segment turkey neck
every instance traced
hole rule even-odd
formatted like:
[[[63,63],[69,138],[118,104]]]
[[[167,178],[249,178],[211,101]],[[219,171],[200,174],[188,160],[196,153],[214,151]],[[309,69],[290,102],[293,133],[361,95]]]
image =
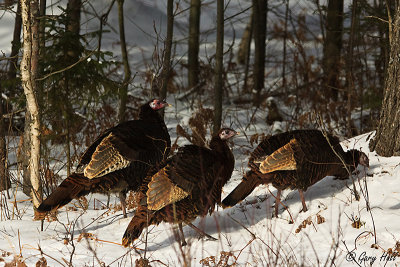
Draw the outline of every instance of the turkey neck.
[[[353,171],[356,167],[359,161],[360,156],[359,155],[358,151],[353,149],[346,152],[345,151],[345,155],[344,159],[346,163],[346,164],[350,169],[350,171]]]
[[[139,114],[139,120],[141,120],[151,122],[155,122],[162,126],[162,130],[166,133],[168,133],[167,127],[166,126],[164,120],[157,111],[153,110],[149,105],[150,104],[144,104],[146,105],[142,106]],[[169,140],[169,136],[168,134],[168,138]]]
[[[151,121],[155,122],[164,123],[164,121],[157,111],[153,110],[149,105],[150,104],[145,104],[145,105],[141,107],[139,114],[139,120]]]

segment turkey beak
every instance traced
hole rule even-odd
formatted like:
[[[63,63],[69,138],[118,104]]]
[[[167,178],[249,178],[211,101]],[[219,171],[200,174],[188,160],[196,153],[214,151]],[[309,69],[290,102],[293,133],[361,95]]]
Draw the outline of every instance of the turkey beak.
[[[236,130],[235,135],[240,135],[241,133],[237,131]]]
[[[259,164],[263,163],[268,156],[263,156],[259,158],[253,160],[254,163]]]
[[[163,106],[164,107],[172,107],[172,105],[166,102],[166,100],[165,99],[161,101],[161,103]]]
[[[363,161],[363,165],[368,168],[369,168],[369,160],[367,156]]]

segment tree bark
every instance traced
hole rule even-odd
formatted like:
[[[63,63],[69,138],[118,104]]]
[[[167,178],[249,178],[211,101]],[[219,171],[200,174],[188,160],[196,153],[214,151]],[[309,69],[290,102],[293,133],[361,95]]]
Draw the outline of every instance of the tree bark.
[[[341,66],[340,60],[341,56],[342,43],[343,25],[343,0],[329,0],[328,2],[326,24],[326,36],[323,49],[323,64],[324,78],[326,86],[326,95],[333,100],[337,102],[340,85],[339,79]]]
[[[242,37],[239,45],[237,57],[237,62],[242,65],[248,64],[247,63],[248,55],[252,37],[253,26],[253,15],[251,15],[245,29],[244,29]]]
[[[215,76],[214,95],[214,118],[213,133],[217,133],[221,127],[222,113],[222,107],[223,85],[223,53],[224,31],[224,0],[217,0],[217,27],[216,50]]]
[[[188,55],[188,85],[190,89],[198,85],[199,80],[198,75],[199,77],[199,62],[198,58],[199,50],[200,21],[201,5],[201,0],[191,0],[190,8],[189,23],[189,32]]]
[[[66,47],[64,49],[65,62],[67,66],[71,65],[79,60],[80,52],[80,38],[79,34],[80,30],[80,16],[82,3],[81,0],[68,0],[66,15],[67,19],[66,24],[66,30],[69,34],[70,38],[66,43]],[[71,172],[71,149],[70,144],[71,136],[70,131],[72,108],[69,102],[69,82],[71,78],[70,70],[69,71],[64,72],[64,78],[61,82],[61,88],[64,88],[63,93],[64,100],[62,108],[63,112],[65,132],[66,136],[66,145],[67,167],[67,175],[69,176]]]
[[[166,99],[168,86],[170,81],[171,69],[171,60],[172,44],[173,36],[174,18],[173,9],[174,1],[172,0],[168,0],[167,5],[167,34],[165,42],[165,46],[163,62],[162,79],[163,80],[162,87],[160,93],[160,98],[162,99]],[[164,112],[164,109],[161,110],[163,116]]]
[[[82,3],[81,0],[68,0],[67,9],[67,15],[66,30],[72,34],[73,41],[67,42],[69,43],[69,47],[67,47],[67,51],[68,63],[72,64],[73,63],[78,60],[79,56],[79,51],[77,48],[79,47],[79,43],[80,21],[80,15]]]
[[[250,16],[250,17],[249,21],[245,29],[239,46],[237,60],[239,64],[243,64],[245,65],[244,76],[244,81],[242,89],[243,93],[247,93],[248,91],[247,85],[248,81],[248,76],[250,60],[250,51],[252,38],[253,28],[253,12]]]
[[[400,156],[400,79],[399,81],[400,73],[400,6],[398,4],[393,24],[389,17],[389,25],[393,25],[389,29],[390,51],[390,56],[388,64],[388,68],[386,73],[383,104],[382,105],[379,124],[375,136],[370,142],[369,147],[371,151],[375,150],[379,155],[388,157],[393,156]]]
[[[127,52],[125,36],[124,19],[124,14],[123,10],[124,0],[118,0],[118,10],[119,28],[121,48],[121,51],[124,68],[124,77],[123,82],[120,88],[119,94],[120,102],[118,113],[119,122],[125,121],[126,106],[128,94],[128,85],[131,78],[131,72],[129,64],[128,56]]]
[[[21,11],[21,6],[20,2],[18,2],[17,13],[16,13],[14,29],[13,36],[12,45],[9,64],[8,73],[8,79],[13,81],[16,77],[16,73],[18,68],[18,55],[21,45],[21,40],[20,42],[22,24]]]
[[[36,209],[42,200],[42,190],[40,180],[40,127],[39,108],[36,96],[37,87],[36,82],[38,67],[39,46],[38,31],[38,22],[37,17],[39,9],[39,5],[38,0],[22,0],[21,5],[23,29],[23,57],[21,63],[21,72],[22,84],[27,102],[27,109],[29,112],[31,117],[30,128],[30,152],[29,169],[32,188],[32,197],[34,206]]]
[[[358,60],[354,56],[354,51],[355,44],[358,40],[359,25],[358,20],[358,0],[353,0],[352,5],[351,19],[351,23],[349,37],[348,52],[346,56],[346,74],[347,96],[347,109],[346,124],[347,136],[349,137],[357,135],[357,131],[353,124],[351,117],[352,109],[353,109],[354,97],[356,89],[354,82],[354,62]],[[337,99],[338,94],[338,90],[340,86],[339,82],[340,62],[340,49],[337,58],[338,62],[331,62],[331,64],[336,64],[332,69],[337,73],[332,75],[336,77],[337,87],[330,87],[332,93],[334,97],[333,100]]]
[[[255,95],[254,93],[253,97],[253,101],[254,105],[258,106],[262,103],[260,98],[262,89],[264,88],[264,80],[265,58],[265,46],[266,32],[267,20],[266,22],[267,14],[267,0],[253,0],[253,10],[254,32],[254,41],[255,45],[253,75]]]
[[[23,180],[23,191],[27,196],[31,196],[32,188],[29,167],[31,149],[30,144],[31,143],[30,139],[30,135],[31,117],[29,113],[29,110],[26,110],[25,117],[24,133],[23,134],[21,138],[23,139],[22,142],[22,166],[23,174],[22,172]]]
[[[9,189],[10,185],[10,181],[8,173],[7,164],[7,153],[6,140],[5,135],[6,137],[4,121],[3,115],[4,113],[3,107],[5,106],[3,103],[3,96],[2,98],[3,90],[1,82],[0,85],[0,191],[7,190]]]

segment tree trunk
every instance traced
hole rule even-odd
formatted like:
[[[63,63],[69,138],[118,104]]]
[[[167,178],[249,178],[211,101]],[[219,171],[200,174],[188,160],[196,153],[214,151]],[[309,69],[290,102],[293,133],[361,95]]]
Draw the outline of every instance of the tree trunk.
[[[123,10],[124,0],[118,0],[118,9],[119,29],[120,35],[121,51],[124,68],[124,79],[119,91],[120,103],[118,112],[118,116],[119,122],[125,121],[126,106],[128,93],[128,85],[131,78],[131,72],[129,64],[128,56],[127,52],[125,36],[124,19],[124,14]]]
[[[324,78],[326,86],[326,95],[333,100],[337,102],[340,85],[339,79],[341,66],[340,60],[341,54],[342,43],[343,25],[343,0],[329,0],[328,3],[326,23],[326,36],[324,44],[323,53],[323,64]]]
[[[199,62],[198,58],[199,50],[199,40],[200,24],[201,2],[200,0],[191,0],[190,8],[189,23],[189,32],[188,55],[188,85],[190,89],[198,85],[199,79]]]
[[[8,173],[7,164],[7,153],[6,140],[5,135],[6,137],[4,121],[3,115],[4,113],[3,106],[4,108],[2,93],[3,95],[3,90],[1,82],[0,84],[0,191],[7,190],[9,189],[10,185],[10,181]]]
[[[389,28],[390,52],[390,56],[388,64],[388,68],[386,73],[383,104],[381,109],[379,125],[378,126],[375,137],[370,142],[369,147],[371,151],[375,150],[379,155],[388,157],[393,156],[400,156],[400,89],[400,81],[398,77],[400,77],[400,5],[398,5],[395,16],[394,24],[389,17]]]
[[[40,15],[39,33],[40,51],[40,59],[39,57],[40,62],[42,62],[44,58],[45,50],[45,20],[44,18],[46,14],[46,0],[40,0],[40,11],[39,9]],[[42,93],[43,89],[42,81],[40,84],[40,94]],[[42,75],[43,71],[43,67],[41,67],[39,73],[39,75]]]
[[[217,133],[221,127],[222,113],[222,107],[223,85],[223,53],[224,31],[224,0],[217,0],[217,28],[216,49],[215,70],[214,101],[214,122],[213,133]]]
[[[27,196],[31,196],[32,188],[29,167],[31,149],[30,144],[31,143],[30,139],[30,135],[31,117],[29,113],[29,110],[26,110],[25,116],[25,120],[24,131],[22,138],[22,147],[21,151],[22,161],[22,165],[23,187],[23,191]]]
[[[253,101],[254,105],[258,106],[262,103],[260,98],[262,89],[264,88],[264,80],[265,58],[265,49],[266,29],[267,23],[266,19],[267,9],[267,0],[253,0],[253,9],[254,31],[254,40],[255,44],[254,61],[253,74],[255,95],[254,93],[253,97]]]
[[[345,118],[347,131],[347,136],[350,137],[358,134],[357,131],[352,122],[351,115],[353,107],[355,91],[354,76],[354,62],[358,60],[354,56],[354,48],[358,39],[359,26],[358,19],[358,0],[353,0],[352,4],[351,23],[349,37],[348,52],[346,56],[346,70],[347,104],[347,113]],[[339,76],[338,72],[340,71],[339,60],[340,62],[340,50],[337,56],[337,62],[334,63],[337,64],[333,67],[336,74],[332,74],[336,77],[337,83],[337,87],[331,87],[331,92],[333,92],[334,99],[337,99],[339,86]],[[333,62],[330,63],[333,64]]]
[[[67,19],[66,24],[66,32],[68,32],[70,37],[64,50],[65,62],[67,66],[71,65],[79,60],[80,52],[79,44],[80,40],[79,31],[80,33],[80,16],[82,3],[81,0],[68,0],[66,15]],[[72,108],[69,102],[69,82],[71,78],[71,73],[67,70],[64,74],[64,78],[61,82],[61,88],[65,88],[62,91],[64,95],[63,109],[64,125],[66,137],[66,145],[67,167],[67,175],[69,176],[71,172],[71,151],[70,142],[71,138],[70,131]]]
[[[170,81],[171,69],[171,58],[172,46],[173,34],[174,18],[173,9],[174,1],[172,0],[168,0],[167,5],[167,34],[165,42],[165,46],[163,62],[162,79],[163,80],[162,87],[160,93],[160,98],[162,99],[166,99],[168,86]],[[164,108],[160,111],[164,114]]]
[[[288,29],[289,11],[289,0],[286,0],[285,9],[285,20],[284,24],[283,49],[282,69],[282,87],[286,95],[287,94],[288,96],[289,92],[289,91],[286,85],[286,65],[287,53],[287,49]]]
[[[36,95],[37,87],[36,82],[38,67],[39,46],[38,31],[38,22],[37,18],[38,14],[39,6],[38,0],[22,0],[21,5],[23,28],[23,57],[21,63],[21,72],[22,84],[27,102],[27,109],[29,112],[31,117],[30,128],[30,152],[29,169],[32,188],[32,194],[33,204],[35,208],[42,202],[42,190],[40,180],[40,126],[39,109]]]
[[[16,76],[16,72],[18,68],[18,55],[21,45],[21,40],[20,42],[22,24],[21,11],[21,6],[20,2],[18,2],[17,13],[16,13],[14,29],[10,58],[8,72],[8,79],[11,80],[15,80]]]
[[[242,88],[243,93],[247,93],[248,91],[247,85],[248,79],[248,75],[250,60],[250,52],[251,44],[253,29],[253,14],[251,14],[250,17],[249,21],[245,29],[239,46],[237,60],[239,64],[245,64],[243,90]]]
[[[71,33],[71,36],[73,40],[73,42],[67,42],[69,43],[69,47],[67,47],[68,64],[69,63],[73,63],[79,59],[78,49],[75,48],[79,47],[79,44],[80,21],[80,17],[81,7],[82,5],[81,0],[68,0],[67,9],[67,15],[66,30]]]
[[[253,16],[251,15],[245,29],[244,29],[242,37],[239,46],[238,50],[237,59],[238,64],[244,65],[247,63],[249,47],[250,47],[252,35],[253,25],[252,27],[253,21]]]

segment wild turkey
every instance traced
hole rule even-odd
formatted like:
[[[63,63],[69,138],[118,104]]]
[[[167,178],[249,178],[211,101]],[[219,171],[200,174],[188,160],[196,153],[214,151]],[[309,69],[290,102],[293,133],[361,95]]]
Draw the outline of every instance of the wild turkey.
[[[303,193],[310,186],[327,176],[335,176],[339,179],[346,179],[349,175],[348,171],[353,171],[358,163],[364,166],[369,166],[369,161],[367,155],[358,150],[351,150],[344,152],[337,137],[327,134],[328,140],[320,130],[295,130],[295,131],[287,132],[265,138],[251,154],[248,165],[250,169],[244,176],[241,182],[222,202],[223,207],[231,207],[245,198],[259,185],[272,183],[273,186],[278,189],[275,207],[275,216],[277,216],[280,199],[281,191],[287,188],[298,189],[303,207],[303,211],[307,211]],[[345,162],[348,169],[344,166],[343,162]]]
[[[87,149],[82,156],[77,167],[76,173],[72,174],[63,181],[37,209],[44,214],[49,211],[54,210],[68,203],[74,198],[78,198],[92,192],[103,193],[118,192],[121,200],[124,217],[126,217],[126,211],[125,196],[127,191],[132,190],[138,190],[150,167],[159,163],[168,156],[171,144],[170,137],[164,122],[157,110],[164,108],[168,104],[164,101],[154,99],[141,106],[138,120],[127,121],[119,124],[107,130],[96,139]]]
[[[157,225],[161,222],[178,223],[181,232],[182,244],[186,244],[183,234],[182,227],[183,222],[193,227],[197,230],[191,223],[197,216],[204,216],[208,213],[213,213],[216,203],[220,204],[221,200],[221,194],[223,185],[230,179],[234,166],[234,157],[226,141],[237,134],[234,130],[227,128],[223,128],[212,138],[209,146],[210,149],[194,145],[187,145],[180,148],[176,154],[168,159],[162,164],[160,169],[149,173],[145,181],[141,187],[141,192],[139,197],[141,205],[136,211],[135,215],[129,224],[122,239],[122,243],[126,248],[132,242],[139,237],[143,229],[149,225],[155,224]]]

